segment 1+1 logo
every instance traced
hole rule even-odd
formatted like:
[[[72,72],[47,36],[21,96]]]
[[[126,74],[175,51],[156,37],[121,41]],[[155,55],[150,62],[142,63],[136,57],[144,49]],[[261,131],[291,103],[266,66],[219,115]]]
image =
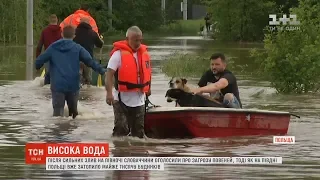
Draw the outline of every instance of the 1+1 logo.
[[[272,21],[269,21],[270,28],[269,26],[270,31],[273,31],[277,29],[279,31],[287,30],[288,31],[296,30],[300,30],[299,24],[300,26],[300,21],[297,20],[297,16],[293,14],[292,15],[290,14],[288,18],[286,14],[285,13],[281,19],[280,17],[278,22],[277,19],[277,15],[275,14],[269,14],[269,20],[271,17]],[[286,26],[285,28],[282,26],[280,26],[280,22],[282,22],[282,25],[287,25],[289,21],[289,25],[291,26]]]

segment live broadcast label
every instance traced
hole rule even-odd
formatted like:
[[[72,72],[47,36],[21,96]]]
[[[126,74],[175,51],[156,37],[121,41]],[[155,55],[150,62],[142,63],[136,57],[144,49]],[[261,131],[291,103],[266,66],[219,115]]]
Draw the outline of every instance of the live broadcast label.
[[[107,143],[27,143],[25,147],[25,163],[28,164],[46,164],[46,157],[109,157],[109,144]]]

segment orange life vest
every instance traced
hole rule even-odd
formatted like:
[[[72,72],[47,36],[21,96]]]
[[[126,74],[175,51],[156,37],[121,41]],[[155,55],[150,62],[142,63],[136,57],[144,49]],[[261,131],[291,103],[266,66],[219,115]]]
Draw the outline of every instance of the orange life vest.
[[[91,25],[93,32],[94,30],[97,34],[98,33],[98,29],[97,25],[95,21],[88,12],[87,12],[83,10],[77,10],[72,14],[65,18],[60,24],[61,29],[63,29],[65,26],[70,25],[74,26],[75,28],[80,24],[80,20],[82,17],[86,17],[89,18],[89,24]]]
[[[117,71],[118,71],[116,78],[115,88],[121,92],[133,92],[138,91],[147,92],[150,90],[151,74],[151,65],[150,56],[147,50],[147,46],[142,44],[141,43],[140,47],[137,52],[138,61],[139,63],[137,64],[133,54],[134,53],[126,41],[120,41],[113,43],[114,47],[111,52],[111,56],[115,51],[120,50],[121,54],[121,65]],[[140,77],[140,82],[138,81]],[[138,70],[138,66],[139,68],[139,73]]]

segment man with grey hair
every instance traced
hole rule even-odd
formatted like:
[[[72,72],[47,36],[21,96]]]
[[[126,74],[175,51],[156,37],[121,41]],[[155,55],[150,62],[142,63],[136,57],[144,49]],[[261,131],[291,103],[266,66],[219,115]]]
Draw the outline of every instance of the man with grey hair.
[[[150,95],[151,75],[151,65],[150,56],[147,50],[147,45],[141,44],[142,38],[142,31],[136,26],[132,26],[127,31],[126,36],[126,40],[118,41],[113,44],[113,48],[111,52],[111,57],[108,63],[107,70],[107,76],[105,82],[107,94],[106,101],[108,105],[112,105],[115,119],[114,123],[113,136],[123,136],[130,135],[141,138],[145,137],[144,127],[145,105],[145,98]],[[115,82],[113,82],[113,77],[115,78]]]

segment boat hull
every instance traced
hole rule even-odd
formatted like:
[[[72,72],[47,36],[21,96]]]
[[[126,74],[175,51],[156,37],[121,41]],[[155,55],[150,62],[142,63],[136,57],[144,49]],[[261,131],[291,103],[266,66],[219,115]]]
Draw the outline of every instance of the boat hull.
[[[145,122],[145,130],[148,137],[157,138],[194,138],[198,137],[209,138],[221,137],[240,136],[265,135],[283,135],[287,134],[291,115],[287,112],[268,111],[256,110],[241,110],[225,108],[195,108],[175,107],[165,108],[159,107],[147,112]]]

